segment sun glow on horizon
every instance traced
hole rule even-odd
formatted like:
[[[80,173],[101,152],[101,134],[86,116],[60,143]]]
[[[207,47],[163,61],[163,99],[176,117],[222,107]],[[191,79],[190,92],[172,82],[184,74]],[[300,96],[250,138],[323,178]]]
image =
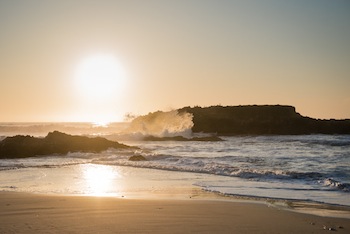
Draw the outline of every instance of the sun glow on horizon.
[[[93,125],[93,127],[108,127],[108,125],[112,122],[108,121],[106,121],[100,120],[102,121],[96,121],[92,123]]]

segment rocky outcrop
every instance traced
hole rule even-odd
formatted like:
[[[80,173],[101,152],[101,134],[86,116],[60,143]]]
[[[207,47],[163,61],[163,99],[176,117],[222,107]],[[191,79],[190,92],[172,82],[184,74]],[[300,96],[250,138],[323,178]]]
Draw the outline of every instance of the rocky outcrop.
[[[194,125],[192,129],[193,132],[216,133],[219,135],[257,135],[280,134],[284,135],[291,134],[350,134],[350,120],[321,120],[305,117],[296,112],[294,106],[272,105],[251,105],[247,106],[213,106],[204,108],[198,107],[185,107],[178,110],[179,114],[185,112],[193,115],[193,121]]]
[[[108,149],[109,148],[121,149],[136,148],[122,144],[99,137],[94,138],[90,138],[85,136],[76,136],[70,135],[56,131],[50,133],[44,138],[35,138],[37,137],[19,135],[12,137],[8,137],[1,141],[0,142],[0,158],[19,158],[55,154],[66,154],[69,152],[100,152]]]
[[[135,156],[131,156],[129,159],[129,161],[147,161],[147,160],[144,156],[140,155],[133,155]]]

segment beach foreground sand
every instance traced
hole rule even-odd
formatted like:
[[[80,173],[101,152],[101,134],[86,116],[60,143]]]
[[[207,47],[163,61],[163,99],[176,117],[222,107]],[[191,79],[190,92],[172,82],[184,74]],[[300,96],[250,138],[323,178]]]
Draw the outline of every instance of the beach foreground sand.
[[[325,233],[324,226],[336,229],[337,233],[348,233],[350,229],[350,219],[321,217],[297,213],[270,207],[265,204],[225,201],[201,200],[186,200],[126,199],[107,197],[70,196],[43,195],[20,193],[0,192],[0,233]]]

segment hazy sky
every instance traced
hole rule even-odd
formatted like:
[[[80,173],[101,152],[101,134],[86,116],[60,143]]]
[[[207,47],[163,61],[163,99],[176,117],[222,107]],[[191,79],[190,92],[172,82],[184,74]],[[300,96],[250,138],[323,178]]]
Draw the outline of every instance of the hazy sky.
[[[217,0],[135,1],[79,0],[71,1],[29,0],[0,0],[0,121],[119,121],[127,111],[138,114],[187,106],[266,104],[286,104],[295,106],[302,115],[320,118],[350,118],[350,1],[346,0],[269,0],[251,0],[231,1]],[[116,77],[119,89],[102,97],[81,92],[84,87],[84,81],[77,82],[77,69],[84,60],[102,55],[115,58],[124,73],[123,77]],[[104,80],[106,86],[111,86]]]

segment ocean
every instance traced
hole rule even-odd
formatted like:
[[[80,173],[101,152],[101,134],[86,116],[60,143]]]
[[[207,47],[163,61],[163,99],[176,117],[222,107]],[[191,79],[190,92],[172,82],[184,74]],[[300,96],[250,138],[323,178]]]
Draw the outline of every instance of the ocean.
[[[88,123],[0,123],[0,141],[8,136],[20,135],[31,135],[43,138],[48,132],[56,130],[71,134],[94,136],[101,136],[127,144],[140,147],[140,149],[124,150],[110,149],[100,153],[69,153],[65,155],[50,155],[38,157],[15,159],[0,159],[0,191],[12,191],[54,194],[93,195],[99,194],[117,196],[121,196],[128,191],[134,194],[142,193],[147,190],[155,191],[193,186],[202,190],[227,195],[234,195],[258,198],[268,198],[307,201],[350,206],[350,135],[290,135],[258,136],[241,136],[221,137],[224,141],[144,141],[136,134],[126,136],[121,134],[127,127],[128,123],[115,123],[104,126],[100,126]],[[143,155],[147,161],[129,161],[129,157],[134,155]]]

